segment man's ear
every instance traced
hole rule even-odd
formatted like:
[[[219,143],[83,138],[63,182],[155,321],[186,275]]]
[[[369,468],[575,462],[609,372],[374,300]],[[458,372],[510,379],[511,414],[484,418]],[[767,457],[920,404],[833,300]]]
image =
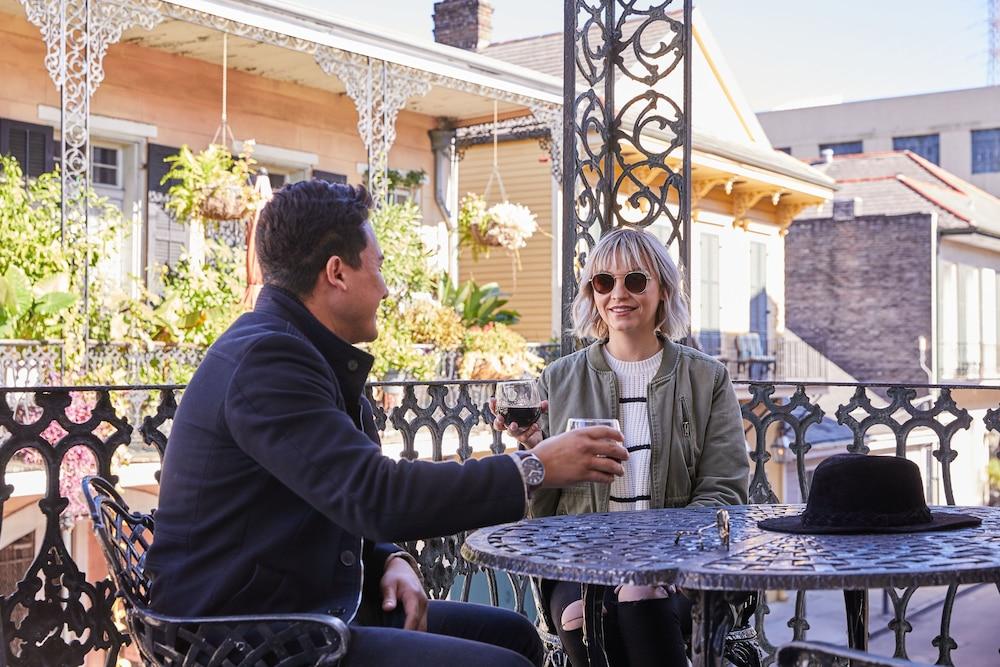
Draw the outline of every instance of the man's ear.
[[[327,282],[330,286],[339,289],[346,289],[347,286],[344,277],[343,272],[345,265],[339,256],[333,255],[326,262],[324,275]]]

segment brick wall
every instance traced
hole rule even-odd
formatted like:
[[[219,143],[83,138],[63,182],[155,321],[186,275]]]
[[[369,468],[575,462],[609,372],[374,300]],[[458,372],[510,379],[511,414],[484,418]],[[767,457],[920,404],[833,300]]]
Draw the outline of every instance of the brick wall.
[[[476,50],[486,46],[492,38],[492,20],[493,8],[490,2],[483,0],[443,0],[434,4],[434,40],[439,43],[469,50]]]
[[[866,215],[843,221],[824,219],[797,221],[791,227],[785,241],[786,308],[787,328],[812,346],[825,351],[828,358],[859,381],[880,382],[927,382],[927,376],[919,368],[918,337],[922,335],[932,342],[932,301],[935,291],[932,284],[932,216],[928,214]]]

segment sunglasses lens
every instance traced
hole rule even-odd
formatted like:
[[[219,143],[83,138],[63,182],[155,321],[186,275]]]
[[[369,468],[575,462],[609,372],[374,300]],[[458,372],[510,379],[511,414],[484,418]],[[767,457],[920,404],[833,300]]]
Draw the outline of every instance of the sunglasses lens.
[[[594,275],[591,281],[592,286],[595,292],[603,295],[611,292],[614,287],[615,279],[612,275],[605,273],[600,273]]]
[[[630,292],[634,294],[639,294],[644,292],[647,286],[647,278],[645,274],[638,272],[631,272],[625,276],[624,281],[625,288]]]

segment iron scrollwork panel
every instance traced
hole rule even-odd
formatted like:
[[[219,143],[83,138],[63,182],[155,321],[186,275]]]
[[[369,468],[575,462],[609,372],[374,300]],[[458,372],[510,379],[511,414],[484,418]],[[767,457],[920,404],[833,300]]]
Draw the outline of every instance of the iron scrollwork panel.
[[[564,66],[563,198],[564,202],[563,283],[564,330],[569,325],[565,318],[576,291],[580,270],[586,263],[588,254],[603,234],[620,227],[646,228],[658,223],[665,228],[664,241],[675,249],[684,270],[689,267],[690,206],[691,82],[691,0],[568,0],[565,13],[566,39]],[[566,351],[571,341],[564,337]]]
[[[36,456],[36,467],[45,477],[44,492],[37,504],[46,522],[41,547],[16,589],[2,599],[2,619],[6,654],[12,664],[79,664],[88,652],[104,648],[115,654],[126,639],[112,623],[113,588],[106,582],[89,583],[64,543],[65,516],[70,499],[60,484],[60,468],[76,446],[92,452],[96,472],[113,480],[115,455],[131,445],[135,423],[152,456],[163,455],[181,387],[81,387],[63,388],[2,389],[0,404],[0,503],[10,504],[26,455]],[[374,400],[376,426],[402,448],[401,457],[464,460],[486,447],[496,454],[505,450],[501,436],[488,428],[494,417],[487,404],[493,383],[402,383],[396,405]],[[951,439],[971,424],[972,413],[955,403],[951,387],[896,387],[856,385],[855,396],[835,413],[852,432],[848,448],[867,453],[874,424],[888,427],[905,455],[909,435],[919,425],[937,434],[933,460],[943,469],[955,460],[961,448],[952,447]],[[802,497],[808,494],[804,456],[813,450],[808,429],[823,420],[823,411],[804,385],[788,385],[792,389],[781,399],[775,383],[750,383],[751,400],[744,405],[744,418],[758,431],[750,456],[757,464],[752,484],[755,499],[769,499],[776,495],[765,470],[769,444],[764,436],[770,425],[780,423],[795,440],[788,447],[794,454]],[[447,598],[462,575],[466,578],[459,595],[468,599],[472,576],[482,571],[463,560],[458,551],[464,535],[404,545],[417,557],[431,597]],[[915,588],[888,591],[894,614],[887,627],[894,633],[896,656],[905,657],[912,628],[906,616]],[[932,641],[943,664],[950,664],[958,644],[951,632],[952,613],[959,596],[949,589],[938,635]],[[500,603],[500,589],[510,582],[515,608],[524,612],[529,581],[484,570],[490,602]],[[805,595],[798,593],[791,625],[796,639],[807,638]],[[763,633],[766,604],[758,610],[758,643],[773,657],[774,648]],[[1000,427],[999,406],[985,413],[983,426],[990,431]],[[368,387],[369,398],[382,397],[386,384]],[[915,400],[918,392],[938,394],[922,405]],[[874,397],[884,391],[888,405],[879,408]],[[81,397],[85,399],[87,411],[78,411]],[[947,491],[952,480],[941,475]],[[142,411],[132,409],[138,400]]]
[[[65,539],[79,516],[75,504],[81,475],[93,472],[115,482],[115,456],[131,442],[133,427],[126,417],[129,403],[127,394],[148,388],[79,387],[69,388],[0,389],[0,423],[5,437],[0,442],[0,511],[9,503],[21,484],[31,485],[31,475],[44,476],[44,489],[37,504],[45,520],[38,552],[14,589],[0,600],[0,620],[7,663],[29,666],[82,664],[87,653],[105,648],[114,657],[127,640],[113,622],[112,606],[116,592],[108,580],[91,582],[74,561]],[[166,406],[174,405],[173,388],[159,388],[159,404],[153,408],[159,413],[172,413]]]

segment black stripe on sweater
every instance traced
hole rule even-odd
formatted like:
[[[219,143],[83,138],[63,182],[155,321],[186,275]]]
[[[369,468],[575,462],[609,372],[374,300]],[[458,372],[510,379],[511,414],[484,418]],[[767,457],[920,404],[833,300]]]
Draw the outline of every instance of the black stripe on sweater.
[[[641,496],[627,497],[623,498],[614,496],[610,496],[609,499],[610,501],[620,503],[630,503],[640,501],[647,501],[651,500],[651,495],[639,495]]]
[[[627,447],[627,451],[630,453],[643,450],[651,450],[651,445],[647,444],[643,445],[638,445]]]
[[[633,403],[647,403],[647,397],[631,397],[629,398],[620,398],[619,401],[620,404]]]

